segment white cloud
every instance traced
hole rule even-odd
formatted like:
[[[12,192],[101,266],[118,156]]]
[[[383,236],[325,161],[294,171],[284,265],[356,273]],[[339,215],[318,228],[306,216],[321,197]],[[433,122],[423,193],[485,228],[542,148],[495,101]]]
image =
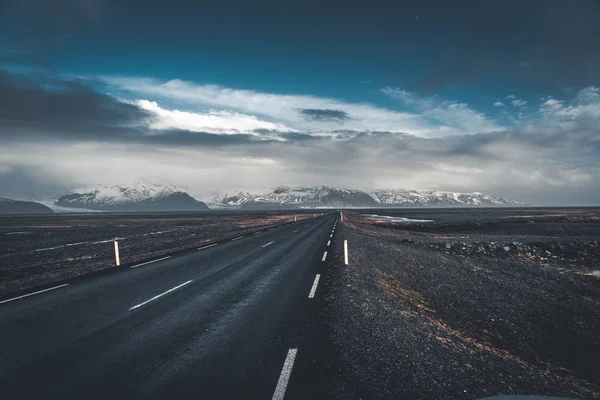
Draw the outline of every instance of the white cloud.
[[[426,110],[428,114],[395,111],[364,103],[349,103],[334,99],[303,95],[286,95],[228,88],[216,85],[202,85],[176,80],[162,82],[146,78],[129,78],[107,77],[102,80],[115,87],[131,92],[138,98],[143,97],[153,101],[167,100],[173,102],[178,102],[194,108],[214,109],[254,116],[260,120],[272,121],[293,130],[312,132],[324,132],[340,129],[362,131],[377,131],[402,132],[424,137],[434,137],[495,131],[501,128],[493,122],[486,119],[484,115],[470,109],[464,104],[449,102],[439,102],[436,106]],[[302,109],[317,110],[332,110],[341,111],[349,117],[342,121],[333,121],[310,119],[301,113]]]
[[[497,107],[503,107],[506,105],[503,102],[499,101],[498,101],[494,103],[494,106]]]
[[[145,100],[137,100],[134,103],[143,109],[149,112],[155,116],[150,124],[150,129],[182,129],[197,132],[220,133],[224,134],[245,133],[253,134],[254,130],[261,129],[287,132],[292,131],[284,125],[276,123],[261,120],[254,116],[233,112],[221,110],[213,110],[203,113],[198,113],[176,110],[168,110],[160,107],[157,102]]]
[[[509,100],[513,107],[522,107],[527,105],[527,101],[524,100],[519,98],[515,95],[512,94],[505,97],[507,98],[505,99]]]
[[[551,97],[544,101],[541,105],[539,111],[547,121],[567,124],[564,126],[570,126],[569,123],[578,120],[585,120],[600,121],[600,89],[596,87],[588,87],[581,90],[573,100],[568,104],[563,100],[558,100]]]
[[[408,105],[416,107],[421,113],[425,117],[436,122],[450,131],[453,130],[466,134],[484,133],[503,130],[501,126],[497,125],[495,121],[489,119],[483,114],[468,107],[469,104],[437,99],[437,97],[420,97],[402,89],[396,88],[385,88],[382,91],[389,96],[399,100]]]

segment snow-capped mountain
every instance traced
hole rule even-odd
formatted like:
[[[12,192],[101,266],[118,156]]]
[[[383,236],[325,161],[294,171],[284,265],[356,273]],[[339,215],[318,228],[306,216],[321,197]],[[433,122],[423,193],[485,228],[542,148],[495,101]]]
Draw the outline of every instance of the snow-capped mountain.
[[[139,183],[129,186],[123,185],[91,187],[73,190],[69,194],[62,196],[55,202],[55,206],[83,209],[110,211],[192,211],[209,210],[206,204],[193,198],[182,189],[169,186],[157,185],[149,185]]]
[[[439,207],[454,206],[498,206],[519,205],[523,203],[480,193],[461,193],[397,189],[387,190],[377,190],[369,192],[347,189],[338,189],[324,186],[316,187],[292,188],[281,186],[269,192],[259,194],[240,191],[236,191],[222,195],[214,194],[210,202],[211,208],[302,208],[325,207],[337,208],[344,207],[408,207],[406,206],[421,207],[435,206]]]
[[[480,193],[476,192],[472,193],[461,193],[437,191],[394,189],[390,190],[376,190],[369,193],[378,203],[383,205],[404,206],[420,207],[425,206],[501,206],[520,205],[524,204],[512,200]]]
[[[255,194],[239,191],[213,199],[212,204],[224,207],[265,208],[290,208],[304,207],[308,208],[319,207],[352,207],[358,204],[365,206],[375,206],[377,205],[373,198],[366,193],[362,191],[324,187],[292,188],[281,186],[268,193],[260,194]]]

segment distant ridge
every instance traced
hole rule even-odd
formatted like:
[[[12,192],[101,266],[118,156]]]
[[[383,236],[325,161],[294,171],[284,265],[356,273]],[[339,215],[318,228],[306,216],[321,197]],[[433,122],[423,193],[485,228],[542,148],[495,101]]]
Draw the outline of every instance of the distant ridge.
[[[55,206],[84,209],[119,212],[174,211],[198,211],[209,210],[208,206],[203,202],[195,199],[182,190],[168,186],[139,184],[128,186],[121,185],[97,187],[91,187],[73,190],[69,194],[62,196],[55,202]]]
[[[347,189],[339,189],[325,186],[292,188],[280,186],[267,193],[251,193],[243,191],[237,191],[221,195],[217,193],[213,194],[213,198],[208,202],[211,208],[236,208],[255,209],[278,208],[303,208],[324,207],[328,208],[351,207],[441,207],[464,206],[517,206],[526,204],[512,200],[480,193],[466,193],[397,189],[384,189],[367,192],[359,190]]]
[[[28,201],[22,201],[3,198],[0,198],[0,214],[24,214],[53,213],[52,209],[42,204],[34,202]]]

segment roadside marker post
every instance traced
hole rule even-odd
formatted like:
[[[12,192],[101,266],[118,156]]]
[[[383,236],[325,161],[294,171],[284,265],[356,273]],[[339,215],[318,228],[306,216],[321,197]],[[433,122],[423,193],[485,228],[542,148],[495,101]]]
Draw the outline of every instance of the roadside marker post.
[[[114,245],[115,257],[116,266],[120,266],[120,262],[119,249],[118,242],[116,241],[114,241]]]
[[[345,265],[348,265],[348,241],[346,240],[344,240],[344,255]]]
[[[340,211],[340,219],[342,223],[343,221],[343,211]]]

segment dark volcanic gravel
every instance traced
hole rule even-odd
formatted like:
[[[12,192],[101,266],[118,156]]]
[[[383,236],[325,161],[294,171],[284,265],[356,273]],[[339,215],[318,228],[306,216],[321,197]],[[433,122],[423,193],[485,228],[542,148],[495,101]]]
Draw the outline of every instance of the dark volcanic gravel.
[[[113,240],[119,241],[121,264],[130,264],[158,257],[167,253],[199,246],[210,241],[243,234],[267,226],[303,218],[312,217],[312,212],[261,211],[257,212],[152,213],[117,213],[4,216],[0,217],[0,296],[23,289],[109,268],[115,266]]]
[[[502,394],[544,395],[588,399],[600,399],[600,376],[597,365],[600,353],[600,281],[592,272],[598,253],[597,242],[600,238],[600,220],[596,219],[598,211],[585,210],[576,218],[536,217],[532,230],[523,232],[511,216],[515,211],[492,211],[492,216],[479,212],[476,219],[463,209],[462,222],[454,210],[449,210],[451,217],[444,219],[444,211],[437,210],[436,222],[432,224],[378,224],[360,217],[358,213],[345,213],[346,221],[340,224],[335,239],[335,270],[325,309],[342,370],[340,376],[350,376],[335,383],[338,398],[473,399]],[[350,267],[343,266],[341,261],[343,239],[349,239]],[[404,217],[425,219],[423,215],[402,211]]]

